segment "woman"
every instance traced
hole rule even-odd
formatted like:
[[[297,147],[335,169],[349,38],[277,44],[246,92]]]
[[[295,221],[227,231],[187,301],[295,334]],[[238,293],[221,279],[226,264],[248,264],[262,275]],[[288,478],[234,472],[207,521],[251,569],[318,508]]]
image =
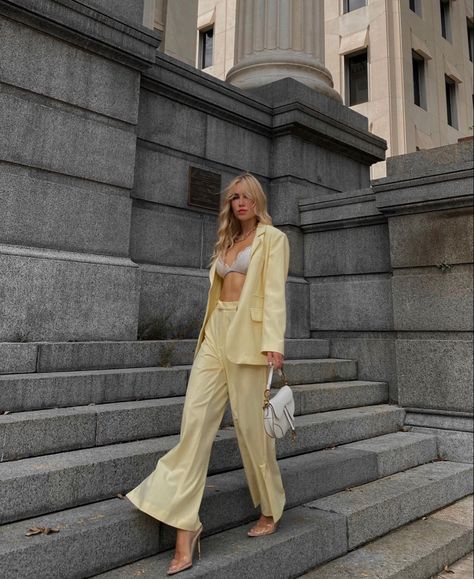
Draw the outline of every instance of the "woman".
[[[218,238],[211,261],[210,276],[211,283],[205,315],[195,352],[184,405],[179,444],[159,460],[155,471],[127,495],[138,508],[157,519],[177,529],[176,552],[168,570],[168,576],[192,567],[193,550],[203,532],[198,513],[203,494],[212,444],[229,399],[237,438],[247,480],[254,505],[261,507],[261,517],[247,535],[254,537],[275,533],[285,505],[285,495],[276,458],[274,440],[264,434],[262,405],[269,363],[276,369],[282,368],[286,319],[285,290],[289,259],[289,245],[286,235],[271,225],[271,218],[267,211],[267,200],[258,180],[249,173],[245,173],[232,180],[226,188],[219,217]]]

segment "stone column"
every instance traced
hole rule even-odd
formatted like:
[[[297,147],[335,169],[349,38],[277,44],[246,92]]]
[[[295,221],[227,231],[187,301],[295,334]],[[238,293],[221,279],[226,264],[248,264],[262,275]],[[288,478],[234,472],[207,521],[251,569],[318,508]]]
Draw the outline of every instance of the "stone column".
[[[235,63],[225,79],[241,89],[251,89],[265,85],[285,77],[291,77],[307,85],[318,92],[340,101],[340,95],[334,90],[331,74],[324,66],[324,0],[237,0]]]

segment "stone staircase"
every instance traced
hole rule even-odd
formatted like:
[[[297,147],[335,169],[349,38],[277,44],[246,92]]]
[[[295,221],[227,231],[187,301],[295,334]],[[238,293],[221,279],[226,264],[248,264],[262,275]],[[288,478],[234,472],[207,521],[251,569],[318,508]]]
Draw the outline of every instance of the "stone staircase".
[[[67,578],[101,575],[113,577],[164,577],[174,539],[171,530],[135,509],[122,495],[151,473],[158,459],[177,443],[183,401],[194,349],[195,340],[176,341],[0,344],[0,436],[2,441],[0,472],[0,549],[1,575],[9,579],[43,576]],[[287,496],[287,508],[278,534],[251,541],[245,534],[249,522],[257,517],[248,493],[229,412],[225,416],[214,445],[201,513],[205,529],[202,560],[187,573],[187,577],[290,578],[309,572],[308,577],[393,577],[387,573],[351,575],[351,569],[362,569],[368,562],[367,548],[389,561],[390,543],[411,545],[425,522],[426,546],[406,564],[396,577],[427,577],[468,552],[472,541],[472,527],[448,521],[449,515],[426,516],[472,493],[472,465],[439,460],[435,436],[404,430],[404,409],[387,403],[388,391],[385,383],[357,380],[357,361],[329,358],[329,342],[311,339],[287,341],[287,375],[295,391],[298,439],[293,445],[288,437],[278,443],[278,456]],[[47,534],[25,535],[33,527],[60,530]]]

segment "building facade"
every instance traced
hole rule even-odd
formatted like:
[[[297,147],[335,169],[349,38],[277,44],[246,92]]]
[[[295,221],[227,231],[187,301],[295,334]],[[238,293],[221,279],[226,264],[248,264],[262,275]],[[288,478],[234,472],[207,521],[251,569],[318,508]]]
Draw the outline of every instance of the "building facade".
[[[324,0],[325,64],[332,75],[335,90],[340,94],[344,103],[368,118],[370,130],[388,142],[387,156],[393,156],[457,142],[458,139],[472,134],[473,116],[473,0]],[[190,55],[194,50],[194,66],[221,79],[226,79],[235,62],[237,0],[199,0],[195,17],[192,12],[196,7],[190,7],[179,12],[183,21],[197,20],[195,39],[189,39],[185,61],[192,63]],[[372,177],[382,177],[385,173],[385,161],[372,167]],[[292,3],[292,10],[303,10],[302,2]],[[162,13],[163,0],[159,0],[157,13]],[[179,50],[172,50],[170,54],[180,57]]]

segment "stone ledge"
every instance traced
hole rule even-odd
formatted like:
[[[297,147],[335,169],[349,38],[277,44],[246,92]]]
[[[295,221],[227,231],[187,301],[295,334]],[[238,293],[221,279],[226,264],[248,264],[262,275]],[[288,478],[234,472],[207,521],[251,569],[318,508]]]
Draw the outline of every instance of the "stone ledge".
[[[17,20],[49,34],[97,53],[135,69],[142,70],[150,67],[155,60],[155,52],[160,43],[159,37],[144,27],[120,21],[79,1],[73,0],[5,0],[0,4],[0,13],[12,19]]]
[[[435,210],[451,209],[459,207],[472,207],[473,203],[472,190],[472,179],[474,174],[472,169],[466,165],[456,170],[440,174],[416,178],[379,179],[371,184],[376,194],[376,200],[375,204],[378,210],[385,214],[391,215],[396,214],[417,213]]]

